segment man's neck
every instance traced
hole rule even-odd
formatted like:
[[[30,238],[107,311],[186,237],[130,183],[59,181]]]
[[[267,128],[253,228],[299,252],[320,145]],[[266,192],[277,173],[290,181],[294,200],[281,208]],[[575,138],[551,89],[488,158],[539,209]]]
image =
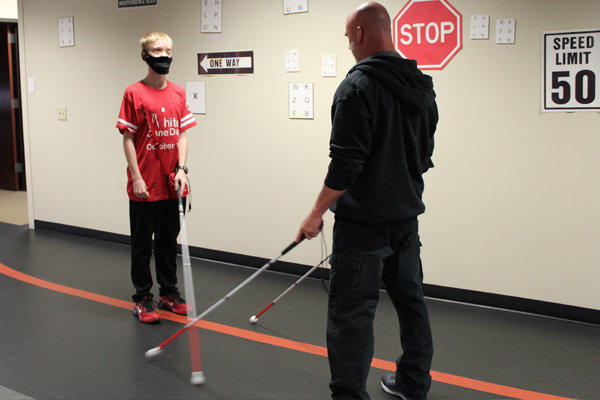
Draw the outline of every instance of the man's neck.
[[[163,89],[167,86],[167,82],[166,75],[158,74],[153,71],[149,71],[148,75],[144,78],[143,83],[152,87],[159,89]]]

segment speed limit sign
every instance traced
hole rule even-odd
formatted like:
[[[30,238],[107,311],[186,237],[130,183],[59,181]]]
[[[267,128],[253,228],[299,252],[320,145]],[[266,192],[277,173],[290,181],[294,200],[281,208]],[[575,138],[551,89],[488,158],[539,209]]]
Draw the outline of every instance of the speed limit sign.
[[[543,111],[562,111],[566,112],[583,111],[600,111],[600,30],[584,30],[582,31],[552,32],[543,34],[543,82],[542,105]]]

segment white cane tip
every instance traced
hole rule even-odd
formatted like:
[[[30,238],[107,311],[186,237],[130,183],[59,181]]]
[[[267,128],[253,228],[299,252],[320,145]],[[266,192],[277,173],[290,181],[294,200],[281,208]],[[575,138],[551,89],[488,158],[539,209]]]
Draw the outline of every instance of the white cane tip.
[[[200,385],[204,384],[206,380],[203,372],[201,371],[194,371],[196,372],[192,372],[191,376],[190,381],[192,385]]]
[[[255,316],[251,316],[249,320],[250,323],[255,324],[258,320],[259,319]]]
[[[161,353],[162,351],[163,350],[159,347],[157,347],[147,351],[145,354],[146,358],[151,358]]]

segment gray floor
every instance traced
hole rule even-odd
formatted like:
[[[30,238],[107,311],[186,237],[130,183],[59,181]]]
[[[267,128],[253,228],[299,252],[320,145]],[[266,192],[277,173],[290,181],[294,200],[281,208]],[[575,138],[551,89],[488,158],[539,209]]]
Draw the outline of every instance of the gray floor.
[[[327,361],[325,357],[206,329],[200,329],[203,367],[207,381],[202,387],[189,384],[190,364],[187,338],[177,338],[155,359],[145,360],[144,351],[157,346],[183,326],[180,322],[165,319],[160,325],[142,325],[132,314],[131,310],[42,287],[0,273],[0,319],[0,398],[71,399],[329,399]],[[429,299],[435,341],[434,380],[429,399],[554,398],[600,399],[600,327]],[[10,224],[0,223],[0,265],[41,280],[123,301],[130,302],[129,247]],[[308,279],[263,315],[255,326],[248,323],[248,318],[261,310],[296,280],[295,276],[266,272],[208,316],[207,320],[240,332],[259,333],[270,342],[280,338],[324,348],[326,296],[320,280]],[[199,311],[206,309],[250,275],[255,270],[193,258],[194,283]],[[376,359],[391,362],[399,353],[398,329],[391,304],[383,293],[376,320]],[[379,379],[384,370],[372,367],[368,387],[372,399],[393,399],[379,387]]]

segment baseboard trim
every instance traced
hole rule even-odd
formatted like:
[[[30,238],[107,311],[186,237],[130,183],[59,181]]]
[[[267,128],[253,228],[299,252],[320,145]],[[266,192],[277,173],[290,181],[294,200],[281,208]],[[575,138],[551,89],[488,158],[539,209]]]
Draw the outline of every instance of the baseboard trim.
[[[425,284],[424,289],[425,295],[428,297],[494,308],[503,309],[531,314],[598,325],[600,325],[600,310],[586,308],[524,298],[455,288]]]
[[[586,308],[504,295],[435,285],[425,284],[424,291],[426,296],[432,298],[514,311],[561,319],[592,324],[600,326],[600,310]],[[120,244],[130,245],[130,236],[43,221],[34,220],[34,228],[78,236]],[[270,259],[197,247],[189,246],[190,256],[215,261],[258,268],[266,264]],[[312,266],[282,261],[270,266],[270,270],[301,276],[309,270]],[[329,269],[319,268],[310,275],[310,278],[329,279]]]
[[[37,220],[34,220],[34,229],[39,229],[104,241],[130,246],[130,236],[119,234],[55,223]],[[255,268],[259,268],[265,265],[269,260],[264,258],[203,248],[199,247],[189,246],[189,252],[191,257],[206,259],[208,260],[245,266]],[[305,274],[311,267],[305,265],[283,261],[279,261],[269,268],[272,271],[287,273],[300,276]],[[309,277],[321,279],[328,279],[329,275],[329,270],[319,268],[312,273]],[[180,247],[178,252],[182,253]]]
[[[37,220],[34,220],[34,229],[46,230],[77,236],[126,245],[131,245],[130,236],[112,233],[108,232],[73,226],[56,223]]]

